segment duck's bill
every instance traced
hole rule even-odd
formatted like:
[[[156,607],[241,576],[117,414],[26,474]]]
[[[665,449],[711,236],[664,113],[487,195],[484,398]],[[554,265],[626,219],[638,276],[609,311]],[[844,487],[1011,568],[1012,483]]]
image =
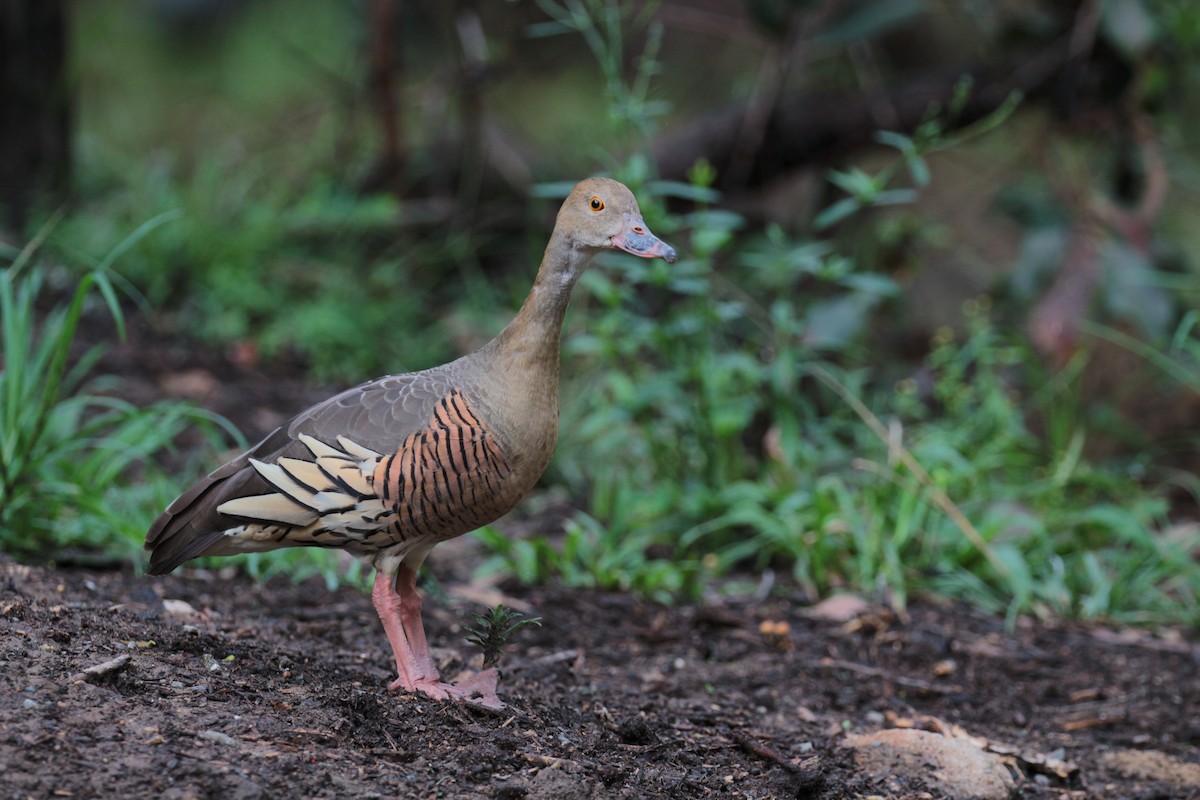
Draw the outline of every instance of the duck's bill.
[[[661,258],[670,263],[677,261],[677,254],[675,250],[650,232],[643,221],[639,218],[632,218],[627,221],[624,231],[612,238],[613,244],[619,249],[636,256],[647,258]]]

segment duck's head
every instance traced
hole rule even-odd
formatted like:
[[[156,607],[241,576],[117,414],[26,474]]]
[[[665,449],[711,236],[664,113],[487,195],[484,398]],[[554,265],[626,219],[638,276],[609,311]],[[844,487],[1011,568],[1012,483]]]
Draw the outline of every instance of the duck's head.
[[[556,227],[567,234],[572,247],[586,251],[619,250],[644,258],[661,258],[670,263],[677,260],[676,251],[650,232],[643,219],[637,202],[631,191],[620,182],[607,178],[593,177],[578,183],[564,202],[558,214]]]

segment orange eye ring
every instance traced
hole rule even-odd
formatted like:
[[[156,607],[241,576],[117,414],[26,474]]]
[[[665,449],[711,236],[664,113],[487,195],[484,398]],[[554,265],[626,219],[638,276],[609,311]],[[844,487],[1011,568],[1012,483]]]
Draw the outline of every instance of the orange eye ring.
[[[605,202],[598,196],[592,196],[589,202],[589,206],[593,211],[598,212],[605,208]]]

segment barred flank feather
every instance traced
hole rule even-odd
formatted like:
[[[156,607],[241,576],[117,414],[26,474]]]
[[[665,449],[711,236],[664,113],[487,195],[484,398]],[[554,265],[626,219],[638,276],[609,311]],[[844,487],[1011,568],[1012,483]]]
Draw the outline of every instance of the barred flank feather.
[[[455,391],[440,401],[428,428],[410,435],[393,455],[379,461],[373,479],[385,507],[395,510],[396,517],[390,523],[397,537],[416,535],[442,540],[479,527],[507,511],[516,500],[509,502],[503,487],[512,470],[494,438],[488,434],[461,393]]]

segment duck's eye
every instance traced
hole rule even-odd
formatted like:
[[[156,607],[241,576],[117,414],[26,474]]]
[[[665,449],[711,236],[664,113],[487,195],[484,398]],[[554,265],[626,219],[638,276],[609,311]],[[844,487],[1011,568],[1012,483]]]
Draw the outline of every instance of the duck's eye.
[[[594,211],[602,211],[605,207],[605,202],[598,196],[592,196],[590,200],[590,208]]]

